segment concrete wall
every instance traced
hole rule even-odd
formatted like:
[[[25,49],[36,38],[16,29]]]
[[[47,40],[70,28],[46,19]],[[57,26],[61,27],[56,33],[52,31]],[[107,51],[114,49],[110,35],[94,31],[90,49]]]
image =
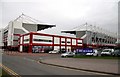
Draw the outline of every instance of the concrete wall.
[[[17,34],[22,34],[27,33],[21,29],[14,28],[14,33]]]
[[[8,40],[7,46],[9,46],[13,45],[13,39],[14,35],[13,37],[14,32],[13,34],[14,31],[13,26],[13,22],[11,22],[7,25],[9,25],[8,28],[8,35],[7,42]]]
[[[79,38],[80,38],[85,35],[85,31],[76,31],[76,37]]]
[[[17,40],[19,38],[13,35],[16,34],[21,34],[25,33],[22,29],[22,23],[17,21],[12,21],[10,22],[9,23],[7,28],[6,26],[6,30],[8,30],[8,34],[7,37],[8,35],[7,40],[7,46],[15,46],[19,43],[13,41],[13,40]]]
[[[92,43],[91,38],[91,32],[89,31],[87,31],[87,36],[83,39],[83,43],[87,44],[91,44]],[[77,31],[76,33],[76,37],[79,38],[83,37],[86,33],[86,31]]]
[[[31,24],[23,23],[22,26],[23,27],[30,32],[35,31],[37,31],[37,24]]]
[[[5,45],[3,43],[3,29],[0,29],[0,46],[1,46]]]
[[[86,37],[82,38],[83,40],[84,45],[85,44],[115,44],[116,40],[114,37],[109,36],[105,34],[100,33],[96,33],[89,31],[85,32],[87,31],[77,31],[76,33],[76,37],[79,38],[83,37],[84,36]],[[93,37],[95,41],[92,41],[92,39]],[[102,40],[105,39],[105,41]],[[86,35],[87,36],[85,36],[85,35]],[[112,38],[113,38],[113,39],[112,40]],[[112,43],[112,42],[113,42],[114,43]]]
[[[120,0],[118,3],[118,32],[119,36],[118,34],[118,40],[117,38],[119,45],[120,43]]]
[[[13,22],[13,27],[18,29],[22,29],[22,22],[14,21]]]

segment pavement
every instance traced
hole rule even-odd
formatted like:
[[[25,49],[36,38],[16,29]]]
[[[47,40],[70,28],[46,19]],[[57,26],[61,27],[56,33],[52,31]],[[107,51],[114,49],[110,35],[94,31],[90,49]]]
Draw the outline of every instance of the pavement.
[[[120,72],[117,71],[119,70],[118,67],[119,69],[118,62],[120,61],[116,60],[112,60],[100,59],[85,59],[71,58],[51,58],[49,59],[43,59],[40,61],[41,63],[55,66],[69,68],[79,70],[88,71],[102,73],[116,75],[120,75]]]

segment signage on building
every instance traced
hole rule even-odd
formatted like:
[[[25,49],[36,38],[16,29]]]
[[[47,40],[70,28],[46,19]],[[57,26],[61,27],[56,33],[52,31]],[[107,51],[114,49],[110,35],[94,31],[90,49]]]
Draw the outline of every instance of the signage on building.
[[[85,48],[83,49],[76,49],[76,52],[79,53],[93,53],[93,49],[89,48]]]

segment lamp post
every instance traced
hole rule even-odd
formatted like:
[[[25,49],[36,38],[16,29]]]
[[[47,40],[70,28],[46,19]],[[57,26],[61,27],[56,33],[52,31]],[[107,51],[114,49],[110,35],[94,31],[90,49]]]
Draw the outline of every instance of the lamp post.
[[[87,26],[88,25],[86,21],[85,27],[86,25],[86,38],[87,36],[86,41],[87,46],[88,44],[88,37]]]

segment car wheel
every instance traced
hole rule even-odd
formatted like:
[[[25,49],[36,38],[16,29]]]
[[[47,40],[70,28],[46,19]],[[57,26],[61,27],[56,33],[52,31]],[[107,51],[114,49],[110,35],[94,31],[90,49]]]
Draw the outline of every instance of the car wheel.
[[[112,54],[113,57],[115,57],[115,54]]]
[[[65,55],[64,58],[66,57]]]

